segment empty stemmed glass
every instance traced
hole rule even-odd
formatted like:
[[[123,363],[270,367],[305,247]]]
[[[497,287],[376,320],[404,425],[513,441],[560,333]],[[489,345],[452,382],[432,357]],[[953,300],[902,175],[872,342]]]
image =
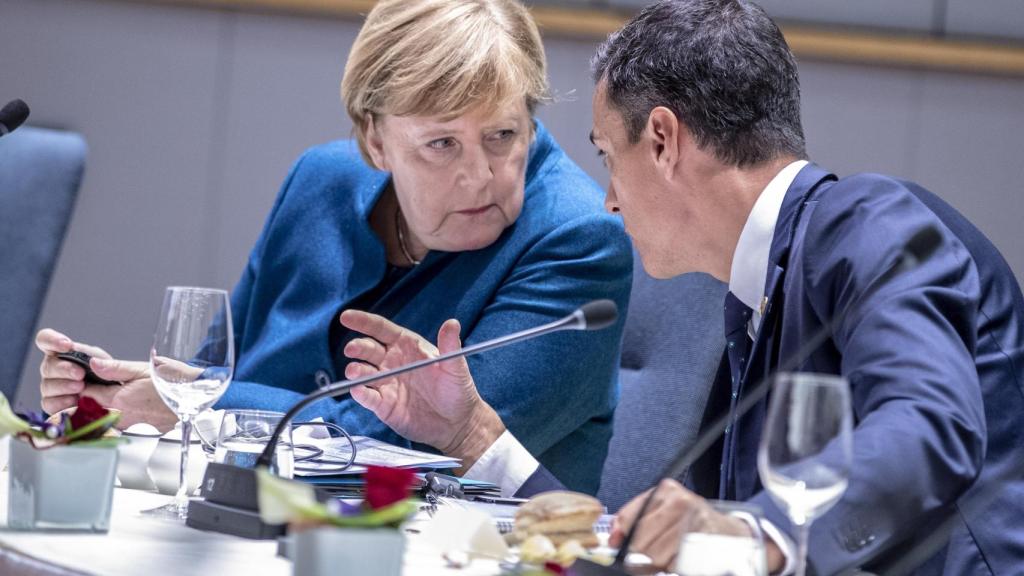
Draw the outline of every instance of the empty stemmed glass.
[[[179,416],[181,424],[181,459],[179,475],[179,487],[174,503],[146,512],[173,518],[186,519],[188,500],[186,476],[192,421],[197,414],[213,405],[224,393],[232,379],[234,363],[233,331],[228,294],[225,290],[190,287],[170,287],[166,289],[150,355],[150,372],[155,388],[166,405]]]
[[[758,467],[762,483],[772,498],[786,513],[798,530],[797,576],[805,575],[810,525],[814,519],[822,515],[838,501],[846,489],[852,460],[852,415],[848,382],[842,377],[820,374],[795,373],[779,375],[775,386],[758,454]]]

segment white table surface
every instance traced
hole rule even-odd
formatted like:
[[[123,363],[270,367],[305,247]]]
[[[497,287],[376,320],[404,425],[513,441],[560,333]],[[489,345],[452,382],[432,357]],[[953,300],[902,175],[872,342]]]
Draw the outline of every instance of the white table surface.
[[[38,566],[70,569],[75,572],[106,576],[178,576],[189,574],[216,576],[240,575],[249,576],[283,576],[291,574],[291,562],[276,556],[276,541],[257,541],[192,529],[180,524],[143,516],[138,512],[170,502],[173,498],[155,493],[115,488],[110,532],[105,534],[10,531],[0,526],[0,548],[7,557],[6,569],[23,561],[26,574],[46,574]],[[497,562],[478,560],[462,570],[447,568],[440,553],[415,534],[407,534],[404,573],[411,575],[453,575],[472,576],[500,574]],[[6,440],[0,450],[0,523],[6,527],[6,506],[8,485]],[[339,569],[338,576],[345,576],[345,572]]]

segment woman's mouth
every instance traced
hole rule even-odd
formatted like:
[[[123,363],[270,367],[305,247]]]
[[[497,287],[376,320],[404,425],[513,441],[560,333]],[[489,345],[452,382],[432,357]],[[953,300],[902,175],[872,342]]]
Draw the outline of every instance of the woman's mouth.
[[[473,216],[482,214],[486,212],[491,209],[495,205],[489,204],[484,206],[477,208],[462,210],[457,211],[456,213],[469,216]]]

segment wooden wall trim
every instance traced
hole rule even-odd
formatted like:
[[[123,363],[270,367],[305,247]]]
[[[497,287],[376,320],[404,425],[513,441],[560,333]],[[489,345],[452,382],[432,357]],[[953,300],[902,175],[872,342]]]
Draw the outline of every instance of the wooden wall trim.
[[[1024,43],[937,38],[907,34],[843,30],[805,25],[793,25],[782,23],[782,29],[797,58],[804,59],[1024,77]],[[196,6],[221,9],[290,13],[358,19],[373,7],[375,0],[123,0],[128,1]],[[630,14],[621,11],[545,6],[532,6],[531,11],[545,35],[589,39],[602,39],[625,23]]]

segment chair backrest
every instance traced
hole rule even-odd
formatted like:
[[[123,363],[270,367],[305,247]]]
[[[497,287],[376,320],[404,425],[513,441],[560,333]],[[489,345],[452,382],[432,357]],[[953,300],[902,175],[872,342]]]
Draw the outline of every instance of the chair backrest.
[[[24,126],[0,139],[0,272],[0,376],[0,389],[13,403],[28,348],[31,344],[37,321],[75,202],[83,171],[87,145],[79,134]]]
[[[723,316],[722,309],[727,285],[705,274],[692,273],[666,280],[653,279],[643,269],[637,256],[631,298],[624,331],[620,369],[620,396],[614,419],[614,430],[604,468],[598,496],[610,511],[615,511],[637,494],[652,486],[681,447],[690,445],[697,435],[710,390],[724,350]]]

